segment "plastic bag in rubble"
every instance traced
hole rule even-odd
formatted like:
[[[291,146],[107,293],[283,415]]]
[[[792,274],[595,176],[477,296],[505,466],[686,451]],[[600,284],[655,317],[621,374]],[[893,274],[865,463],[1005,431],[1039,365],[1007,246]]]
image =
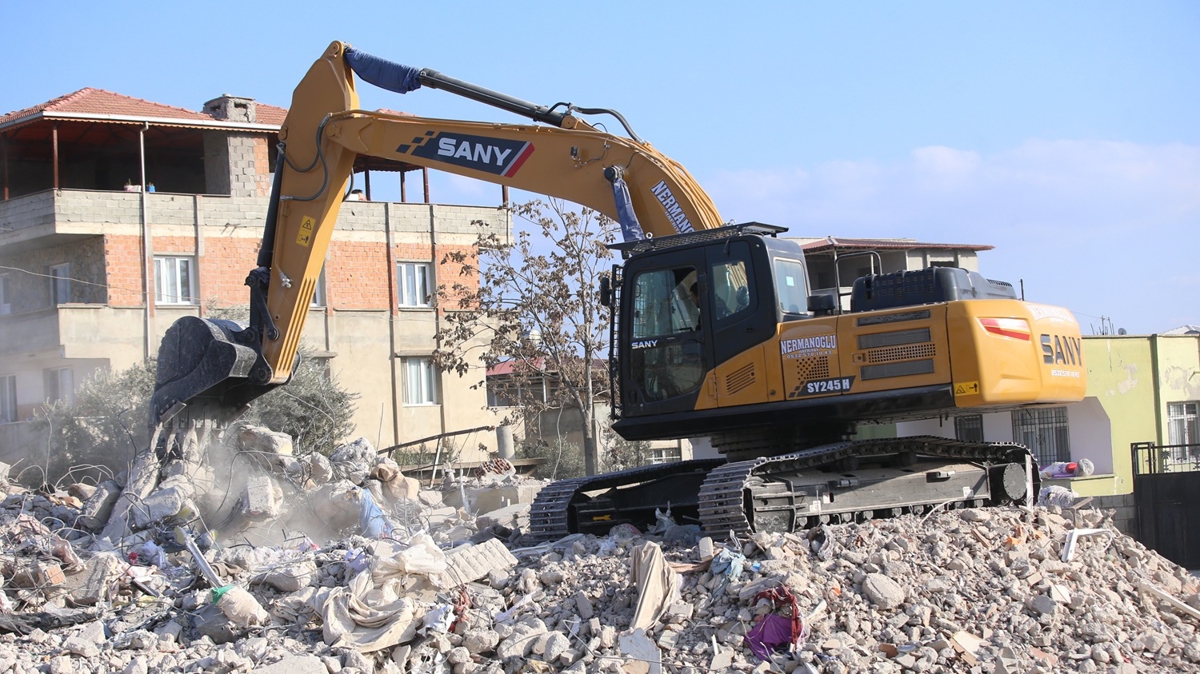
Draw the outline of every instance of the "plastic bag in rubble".
[[[138,560],[142,560],[148,565],[154,566],[166,569],[167,563],[166,553],[163,548],[152,541],[148,541],[143,544]]]
[[[745,556],[728,548],[724,548],[712,559],[710,569],[714,576],[721,576],[722,580],[718,587],[713,590],[715,594],[722,594],[725,587],[730,581],[739,579],[742,573],[746,560]]]
[[[364,551],[355,548],[345,551],[345,561],[349,569],[356,574],[360,573],[368,567],[370,560],[368,556]]]
[[[385,550],[376,549],[376,554],[371,564],[372,579],[378,586],[389,579],[413,574],[424,576],[436,582],[440,580],[447,568],[446,556],[427,533],[419,533],[411,538],[407,545],[402,548],[396,543],[392,544],[393,548],[390,554]]]
[[[213,597],[218,607],[226,618],[241,628],[245,628],[254,625],[265,625],[269,620],[269,615],[252,595],[240,586],[232,585],[212,590]]]
[[[387,520],[381,508],[376,503],[369,490],[360,487],[359,491],[360,507],[360,527],[363,535],[370,538],[380,538],[391,534],[393,530],[391,523]]]
[[[446,604],[436,606],[428,611],[423,618],[423,627],[418,630],[421,634],[428,634],[432,632],[443,633],[448,633],[455,619],[455,614],[452,606]]]
[[[1078,496],[1073,490],[1059,486],[1049,486],[1041,489],[1037,502],[1039,506],[1057,506],[1066,508],[1073,505]]]
[[[648,533],[655,534],[662,534],[671,528],[678,525],[673,518],[669,505],[664,514],[664,512],[657,508],[655,510],[656,523],[653,527],[649,529]]]

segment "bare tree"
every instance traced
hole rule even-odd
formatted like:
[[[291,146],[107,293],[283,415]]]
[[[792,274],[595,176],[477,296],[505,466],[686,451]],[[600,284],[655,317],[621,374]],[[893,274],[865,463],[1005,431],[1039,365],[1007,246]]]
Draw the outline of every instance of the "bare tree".
[[[528,417],[548,409],[577,408],[581,416],[586,473],[595,474],[599,465],[596,404],[608,398],[608,373],[603,361],[607,351],[607,311],[599,304],[598,281],[611,267],[612,253],[606,246],[615,240],[616,226],[611,220],[589,209],[575,210],[560,200],[530,202],[514,207],[514,214],[529,224],[510,246],[501,245],[495,233],[480,236],[478,260],[465,253],[451,254],[442,262],[458,262],[462,270],[460,281],[439,287],[439,304],[448,310],[435,358],[440,368],[463,374],[481,358],[488,368],[504,363],[509,372],[507,393]],[[478,287],[465,281],[477,277]]]

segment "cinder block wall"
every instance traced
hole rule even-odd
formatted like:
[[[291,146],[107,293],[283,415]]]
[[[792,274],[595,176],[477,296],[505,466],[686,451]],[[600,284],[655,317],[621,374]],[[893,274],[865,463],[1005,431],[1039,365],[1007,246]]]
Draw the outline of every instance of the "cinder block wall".
[[[1137,528],[1137,511],[1134,499],[1134,494],[1129,494],[1093,497],[1088,507],[1093,507],[1104,510],[1114,510],[1113,523],[1121,532],[1136,538],[1138,533]]]

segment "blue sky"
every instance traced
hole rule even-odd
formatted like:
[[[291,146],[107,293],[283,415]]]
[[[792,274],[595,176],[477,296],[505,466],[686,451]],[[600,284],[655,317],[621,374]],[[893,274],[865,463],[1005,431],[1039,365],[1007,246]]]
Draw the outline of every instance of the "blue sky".
[[[641,136],[688,167],[727,218],[787,225],[795,235],[889,237],[996,245],[980,259],[987,276],[1025,284],[1027,298],[1070,307],[1088,334],[1103,316],[1132,333],[1160,332],[1185,323],[1200,324],[1200,264],[1196,261],[1200,206],[1200,2],[950,2],[876,3],[729,2],[571,4],[558,2],[154,3],[133,1],[106,6],[68,0],[48,9],[23,2],[6,9],[10,65],[0,83],[0,111],[20,109],[89,86],[192,109],[225,92],[286,107],[293,86],[329,42],[337,38],[382,57],[448,74],[545,105],[560,101],[620,110]],[[421,90],[403,97],[362,87],[364,108],[389,107],[427,116],[512,121],[506,114],[437,91]],[[495,204],[499,188],[443,175],[433,181],[432,196],[439,202]]]

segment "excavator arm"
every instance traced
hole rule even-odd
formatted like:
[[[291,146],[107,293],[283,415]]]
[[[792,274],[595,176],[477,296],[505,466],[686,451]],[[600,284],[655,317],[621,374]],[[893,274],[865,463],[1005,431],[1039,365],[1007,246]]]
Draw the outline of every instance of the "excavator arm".
[[[546,108],[427,70],[416,70],[359,52],[340,42],[333,42],[294,90],[293,101],[281,131],[275,175],[257,267],[249,273],[251,319],[248,328],[232,322],[188,317],[176,322],[165,335],[159,355],[156,388],[151,404],[150,425],[167,420],[186,406],[204,403],[207,417],[231,418],[253,399],[290,379],[311,296],[319,276],[357,155],[369,155],[432,168],[574,202],[617,219],[627,240],[720,227],[722,220],[710,198],[683,167],[640,139],[617,112],[560,104]],[[519,114],[543,124],[507,124],[433,119],[360,110],[354,72],[366,80],[403,94],[422,85],[442,89]],[[616,136],[580,119],[576,114],[613,114],[631,137]]]

